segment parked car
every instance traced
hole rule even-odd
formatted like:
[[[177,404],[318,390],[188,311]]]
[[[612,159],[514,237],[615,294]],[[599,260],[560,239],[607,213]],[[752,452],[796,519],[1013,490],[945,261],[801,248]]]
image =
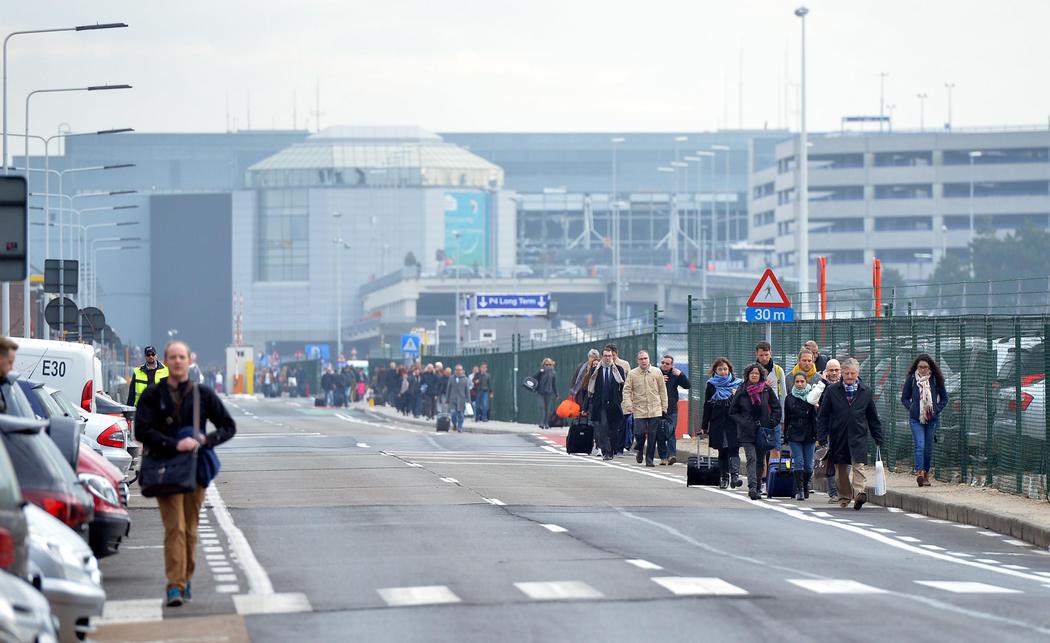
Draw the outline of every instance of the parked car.
[[[29,403],[36,417],[49,420],[46,430],[67,461],[75,470],[79,457],[79,452],[84,432],[84,422],[78,417],[73,417],[64,413],[46,392],[43,384],[19,379],[18,384]]]
[[[48,599],[52,613],[59,619],[61,640],[72,642],[84,640],[91,631],[91,617],[101,616],[106,597],[97,560],[83,539],[50,514],[33,505],[28,505],[25,510],[30,534],[29,569],[30,577]]]
[[[120,471],[100,455],[89,449],[82,449],[77,469],[78,477],[93,499],[94,518],[89,522],[88,541],[96,558],[102,558],[118,553],[119,547],[130,532],[131,521],[127,506],[129,488]]]
[[[23,579],[13,574],[0,573],[0,641],[16,641],[22,643],[51,643],[58,640],[58,627],[57,618],[52,614],[47,598],[35,587]]]
[[[23,498],[14,467],[4,447],[0,446],[0,569],[20,577],[26,577],[27,550],[27,526],[23,511],[26,502]],[[14,418],[5,414],[0,414],[0,425],[24,424],[41,427],[41,422]]]
[[[102,375],[101,362],[95,355],[94,349],[89,345],[60,341],[19,338],[14,368],[26,378],[42,382],[64,392],[71,400],[75,400],[84,411],[96,412],[95,394],[102,391]]]
[[[85,435],[92,450],[104,457],[125,475],[132,469],[136,470],[136,456],[132,455],[132,450],[137,455],[141,448],[130,438],[131,434],[126,421],[107,414],[86,412],[76,406],[60,391],[45,387],[53,399],[66,414],[72,417],[80,417],[85,423]]]
[[[96,412],[113,417],[118,418],[118,425],[126,431],[128,437],[133,436],[134,419],[136,411],[135,407],[127,405],[115,400],[106,393],[96,393]],[[125,449],[132,458],[131,468],[137,472],[141,455],[141,446],[132,439],[125,439]]]
[[[0,435],[12,462],[23,497],[30,502],[38,506],[76,531],[83,531],[93,516],[93,504],[89,495],[56,445],[44,432],[45,423],[38,421],[29,421],[15,422],[15,418],[8,418],[8,422],[0,423]],[[16,386],[8,390],[22,391]]]

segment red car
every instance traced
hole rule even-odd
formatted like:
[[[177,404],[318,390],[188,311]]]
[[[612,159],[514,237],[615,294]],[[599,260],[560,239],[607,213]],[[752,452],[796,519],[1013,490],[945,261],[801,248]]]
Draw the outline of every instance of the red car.
[[[128,487],[121,472],[106,459],[89,448],[80,448],[77,466],[77,474],[85,488],[90,492],[94,505],[94,517],[88,525],[88,541],[93,552],[98,559],[117,553],[120,545],[130,531],[131,520],[126,508],[128,500]]]

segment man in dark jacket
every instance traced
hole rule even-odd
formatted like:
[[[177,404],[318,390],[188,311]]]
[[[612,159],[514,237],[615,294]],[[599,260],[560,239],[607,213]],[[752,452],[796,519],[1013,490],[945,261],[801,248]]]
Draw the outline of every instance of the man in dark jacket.
[[[819,442],[830,444],[829,456],[835,466],[840,508],[848,507],[851,498],[854,502],[854,509],[859,510],[867,500],[865,488],[867,480],[868,441],[869,437],[881,448],[883,440],[880,421],[871,389],[859,382],[859,363],[853,357],[842,361],[842,378],[840,382],[828,385],[821,398],[817,421]],[[849,475],[849,470],[852,465],[852,487]]]
[[[603,350],[602,359],[593,369],[588,384],[590,396],[588,414],[594,427],[595,439],[604,460],[612,460],[616,450],[614,441],[620,433],[624,420],[622,405],[622,391],[627,375],[624,369],[615,362],[615,352],[608,346]]]
[[[334,371],[330,366],[322,376],[320,384],[324,394],[326,406],[335,406],[335,386],[336,384]]]
[[[481,363],[478,372],[473,377],[474,390],[476,391],[476,407],[475,409],[476,421],[481,422],[487,422],[489,418],[491,396],[491,376],[489,372],[487,363]]]
[[[667,454],[660,457],[667,459],[669,465],[675,464],[677,451],[676,442],[676,433],[679,396],[679,388],[690,389],[690,382],[686,375],[679,369],[674,366],[674,358],[670,355],[664,355],[661,359],[660,366],[666,386],[667,391],[668,407],[666,411],[668,432],[666,436]]]
[[[818,373],[822,373],[825,369],[830,356],[819,352],[819,347],[816,341],[810,340],[805,343],[804,348],[808,349],[813,355],[814,359],[814,363],[818,372]]]
[[[435,372],[433,364],[427,364],[421,376],[421,392],[423,396],[423,414],[428,419],[433,419],[435,411],[434,397],[436,386],[437,376]]]

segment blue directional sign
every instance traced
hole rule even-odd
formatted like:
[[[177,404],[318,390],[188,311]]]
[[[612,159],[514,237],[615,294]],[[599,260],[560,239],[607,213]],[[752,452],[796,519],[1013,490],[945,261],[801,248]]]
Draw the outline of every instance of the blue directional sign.
[[[550,301],[550,294],[475,294],[473,310],[478,316],[540,316],[548,314]]]
[[[420,351],[421,339],[418,335],[410,334],[401,334],[401,352],[407,354],[414,355],[418,355]]]
[[[746,320],[749,322],[794,322],[794,308],[784,308],[746,307]]]

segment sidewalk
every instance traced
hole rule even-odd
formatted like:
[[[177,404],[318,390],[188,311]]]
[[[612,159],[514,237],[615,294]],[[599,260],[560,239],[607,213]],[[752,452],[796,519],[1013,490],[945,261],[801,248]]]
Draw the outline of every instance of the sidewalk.
[[[935,482],[931,487],[918,487],[913,476],[893,473],[887,473],[887,494],[879,498],[870,487],[867,495],[873,503],[927,516],[975,526],[994,531],[1034,544],[1045,549],[1050,549],[1050,503],[1004,493],[994,489],[947,484]],[[468,418],[464,424],[464,432],[498,434],[541,434],[563,444],[567,428],[557,428],[542,430],[537,426],[509,422],[495,421],[479,423]],[[422,418],[403,417],[390,407],[365,407],[367,411],[382,417],[434,428],[434,422]],[[696,451],[696,442],[687,436],[677,440],[677,466],[683,466]],[[706,447],[701,441],[701,451]]]

